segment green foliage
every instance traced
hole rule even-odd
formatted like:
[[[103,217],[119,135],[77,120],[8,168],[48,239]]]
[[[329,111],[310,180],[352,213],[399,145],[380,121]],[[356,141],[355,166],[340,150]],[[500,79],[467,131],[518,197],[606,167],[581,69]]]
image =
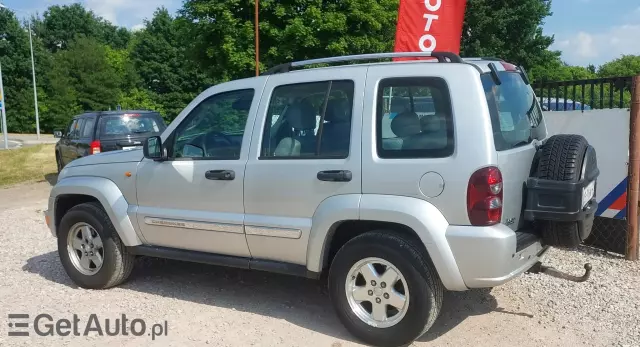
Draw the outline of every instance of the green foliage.
[[[45,47],[52,52],[67,49],[70,43],[79,35],[94,39],[101,43],[110,45],[115,48],[126,48],[130,38],[131,34],[127,29],[116,27],[109,22],[97,16],[91,11],[87,10],[80,4],[76,4],[60,6],[56,5],[49,7],[44,13],[42,20],[37,21],[35,25],[35,31],[38,37],[40,37]]]
[[[598,76],[603,77],[610,77],[629,76],[636,75],[640,74],[640,56],[626,55],[607,63],[601,66],[598,70]]]
[[[82,110],[103,110],[115,106],[118,96],[117,88],[120,82],[119,77],[116,73],[116,69],[110,65],[107,59],[107,50],[105,46],[93,40],[83,37],[79,37],[75,40],[70,42],[67,50],[56,53],[54,57],[55,62],[51,77],[52,84],[57,83],[56,79],[62,79],[67,86],[75,91],[76,103]]]
[[[35,55],[41,130],[45,132],[64,127],[72,116],[84,111],[114,109],[119,105],[124,109],[147,109],[159,111],[167,122],[172,121],[193,98],[212,85],[229,80],[253,76],[255,72],[254,1],[186,0],[175,18],[164,8],[158,8],[142,30],[134,32],[114,25],[78,4],[50,6],[41,17],[30,18],[34,32],[33,43]],[[260,5],[260,71],[284,62],[329,56],[392,51],[396,27],[399,0],[261,0]],[[561,61],[559,52],[548,50],[554,38],[543,35],[541,27],[545,18],[551,14],[549,0],[468,0],[461,47],[462,56],[497,56],[525,67],[534,81],[560,81],[640,74],[640,56],[624,56],[598,68],[570,66]],[[11,11],[0,10],[0,52],[7,105],[8,129],[13,132],[35,132],[33,91],[27,22],[21,24]],[[591,90],[597,100],[600,94],[619,93],[620,85],[613,88],[586,85],[583,90],[582,86],[550,92],[555,95],[572,98],[590,103]],[[229,109],[230,119],[220,118],[220,128],[234,128],[236,115],[226,103],[222,108]],[[627,90],[622,95],[626,105],[631,98]],[[409,92],[398,89],[393,94],[407,96]],[[428,95],[429,91],[415,90],[416,95]]]
[[[166,114],[161,104],[156,103],[157,96],[152,92],[147,90],[135,88],[126,93],[121,93],[118,100],[118,104],[124,109],[153,110],[158,112],[162,115]]]
[[[391,51],[393,46],[397,16],[398,0],[332,0],[262,0],[260,4],[260,52],[261,70],[287,61],[339,55]],[[217,82],[252,76],[255,72],[254,41],[253,2],[234,0],[222,2],[211,0],[190,0],[185,2],[181,14],[192,42],[190,52],[196,61],[207,68],[209,73]]]
[[[31,80],[32,73],[30,62],[29,37],[27,32],[23,30],[14,14],[6,9],[0,9],[0,63],[3,75],[4,93],[3,98],[6,106],[7,126],[9,131],[15,131],[26,132],[35,131],[35,110],[33,102],[33,92]]]
[[[198,94],[206,88],[209,80],[200,70],[186,55],[185,35],[178,21],[171,17],[165,8],[161,8],[156,11],[152,20],[146,23],[146,28],[136,35],[129,54],[132,64],[140,78],[139,86],[148,91],[154,103],[160,107],[165,120],[170,121],[177,116],[184,107]]]
[[[468,0],[465,16],[461,49],[461,53],[465,56],[490,56],[499,57],[522,66],[528,71],[537,66],[543,66],[560,62],[560,52],[548,50],[553,41],[553,37],[543,35],[542,28],[543,19],[551,14],[551,1],[545,0]]]

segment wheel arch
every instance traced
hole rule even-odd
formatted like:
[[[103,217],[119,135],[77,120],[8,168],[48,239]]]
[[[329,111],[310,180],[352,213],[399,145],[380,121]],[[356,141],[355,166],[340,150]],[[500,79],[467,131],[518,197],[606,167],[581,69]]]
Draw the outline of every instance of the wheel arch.
[[[329,267],[332,258],[340,247],[349,240],[365,232],[380,229],[393,230],[410,238],[418,239],[424,248],[423,250],[433,263],[445,287],[450,290],[467,290],[448,243],[445,236],[446,230],[449,225],[445,218],[434,205],[424,200],[408,197],[367,194],[365,195],[348,195],[333,197],[326,200],[320,205],[314,216],[307,254],[307,267],[309,271],[319,273]]]
[[[49,209],[53,211],[52,215],[54,219],[52,227],[54,235],[57,234],[57,228],[62,218],[67,211],[73,207],[82,203],[91,202],[98,202],[102,207],[109,217],[119,236],[125,246],[134,246],[142,244],[140,235],[136,231],[133,223],[128,213],[129,205],[122,193],[114,182],[105,178],[78,176],[65,178],[58,182],[51,192],[49,202]]]

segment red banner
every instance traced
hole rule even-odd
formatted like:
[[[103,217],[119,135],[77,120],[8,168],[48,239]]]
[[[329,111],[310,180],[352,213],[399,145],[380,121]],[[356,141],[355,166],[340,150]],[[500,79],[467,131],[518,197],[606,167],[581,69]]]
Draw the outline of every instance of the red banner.
[[[418,52],[445,51],[459,54],[466,3],[466,0],[400,0],[394,52]]]

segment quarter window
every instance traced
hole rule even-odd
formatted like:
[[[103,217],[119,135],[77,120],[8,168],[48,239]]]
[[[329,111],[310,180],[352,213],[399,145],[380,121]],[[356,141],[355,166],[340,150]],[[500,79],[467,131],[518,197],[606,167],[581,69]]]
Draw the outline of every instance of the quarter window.
[[[197,105],[178,127],[174,133],[172,150],[174,158],[233,160],[239,159],[245,129],[254,95],[254,89],[248,89],[228,92],[211,96]]]
[[[412,78],[395,78],[382,80],[378,89],[377,112],[377,153],[380,158],[438,158],[450,156],[453,152],[454,146],[453,123],[452,110],[449,91],[445,81],[440,78]]]
[[[272,95],[267,113],[263,135],[262,148],[260,159],[299,159],[348,158],[349,152],[352,118],[354,86],[353,81],[339,80],[285,85],[275,88]]]

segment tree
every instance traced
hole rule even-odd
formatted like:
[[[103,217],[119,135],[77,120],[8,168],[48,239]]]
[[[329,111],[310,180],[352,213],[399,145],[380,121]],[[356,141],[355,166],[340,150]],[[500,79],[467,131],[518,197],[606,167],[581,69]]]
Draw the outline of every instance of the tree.
[[[110,65],[107,56],[107,47],[89,38],[80,36],[69,43],[68,49],[55,54],[53,67],[48,74],[50,83],[47,95],[50,104],[49,111],[49,116],[55,120],[55,126],[59,127],[64,126],[69,118],[80,111],[114,109],[120,95],[120,77],[115,68]]]
[[[114,48],[126,48],[132,34],[126,28],[118,28],[107,21],[95,15],[93,12],[86,9],[80,4],[76,4],[60,6],[58,5],[51,6],[44,12],[42,20],[36,23],[35,30],[38,36],[41,37],[46,48],[52,52],[56,52],[61,49],[67,49],[70,42],[74,40],[78,35],[96,39],[100,43],[107,44]]]
[[[193,62],[188,59],[185,48],[190,40],[184,35],[179,22],[172,18],[165,8],[160,8],[154,14],[152,20],[147,22],[145,27],[141,32],[137,33],[131,48],[130,58],[140,79],[140,89],[146,91],[144,94],[153,100],[153,104],[159,105],[167,122],[173,120],[186,105],[209,84],[208,79]]]
[[[393,46],[399,0],[262,0],[260,4],[260,34],[261,68],[269,67],[289,61],[339,55],[391,51]],[[253,2],[234,0],[222,2],[211,0],[186,0],[180,12],[181,18],[186,24],[192,44],[190,50],[195,60],[205,67],[216,81],[221,81],[252,76],[255,69],[254,44],[254,7]]]
[[[535,82],[536,81],[564,81],[588,79],[596,78],[596,74],[587,68],[578,66],[571,66],[558,60],[552,60],[543,65],[535,65],[530,72]]]
[[[4,95],[6,110],[8,132],[18,132],[35,131],[35,116],[34,112],[32,76],[28,33],[22,27],[13,13],[5,9],[0,9],[0,61],[3,75]]]
[[[598,77],[611,77],[630,76],[634,76],[640,74],[640,56],[632,55],[625,55],[621,57],[605,64],[601,66],[598,70]]]
[[[545,18],[551,15],[551,1],[547,0],[468,0],[465,17],[461,49],[461,53],[465,56],[496,56],[518,64],[529,70],[535,67],[551,65],[559,66],[560,60],[560,52],[548,50],[553,41],[553,37],[545,36],[542,31],[542,25]]]

